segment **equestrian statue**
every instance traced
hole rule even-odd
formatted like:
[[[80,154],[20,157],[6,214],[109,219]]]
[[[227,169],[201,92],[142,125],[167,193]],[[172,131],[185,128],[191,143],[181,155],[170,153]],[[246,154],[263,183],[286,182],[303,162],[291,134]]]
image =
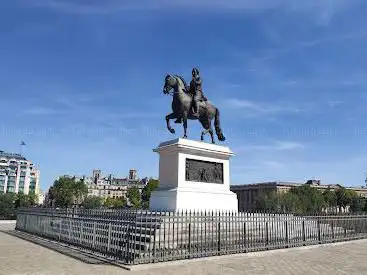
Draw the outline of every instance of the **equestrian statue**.
[[[175,131],[171,126],[169,121],[172,119],[176,119],[175,123],[183,123],[184,133],[183,138],[187,138],[187,120],[199,120],[204,129],[201,134],[201,140],[204,140],[204,136],[209,133],[211,137],[211,142],[215,144],[212,125],[212,121],[214,118],[214,123],[215,131],[219,141],[225,141],[225,138],[222,132],[220,125],[219,110],[204,96],[202,88],[202,80],[198,68],[192,68],[192,79],[189,87],[182,76],[167,74],[165,78],[165,82],[163,90],[163,94],[171,94],[171,90],[173,90],[172,95],[173,95],[172,108],[173,113],[166,116],[167,129],[174,135]]]

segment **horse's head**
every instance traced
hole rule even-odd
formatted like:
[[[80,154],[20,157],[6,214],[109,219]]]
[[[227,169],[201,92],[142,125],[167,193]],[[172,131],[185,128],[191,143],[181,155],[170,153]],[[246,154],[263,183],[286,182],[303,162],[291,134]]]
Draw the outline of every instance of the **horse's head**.
[[[168,94],[172,88],[173,89],[177,84],[177,82],[176,78],[169,74],[167,74],[165,78],[165,81],[163,91],[164,94]]]

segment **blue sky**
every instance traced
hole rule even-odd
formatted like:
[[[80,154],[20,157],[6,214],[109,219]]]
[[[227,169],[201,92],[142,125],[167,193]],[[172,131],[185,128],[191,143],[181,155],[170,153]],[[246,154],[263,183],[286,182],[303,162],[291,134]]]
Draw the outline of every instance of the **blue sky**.
[[[203,0],[199,1],[187,0],[124,1],[120,0],[6,0],[0,2],[0,83],[2,114],[0,129],[0,148],[6,151],[18,151],[21,139],[27,143],[23,153],[40,167],[42,189],[46,189],[59,174],[89,174],[94,167],[118,176],[126,176],[129,168],[137,168],[140,176],[158,176],[158,156],[151,150],[162,141],[174,138],[165,128],[164,116],[170,112],[171,98],[162,94],[164,77],[167,72],[181,74],[189,81],[192,66],[200,67],[204,83],[204,93],[221,111],[221,121],[227,144],[236,154],[231,163],[232,185],[270,180],[297,181],[318,178],[325,184],[332,183],[358,186],[363,185],[367,169],[366,122],[367,48],[367,2],[362,0],[314,0],[304,1],[282,0]],[[197,122],[189,121],[189,138],[199,139],[201,130]],[[182,135],[182,127],[175,125],[178,135]]]

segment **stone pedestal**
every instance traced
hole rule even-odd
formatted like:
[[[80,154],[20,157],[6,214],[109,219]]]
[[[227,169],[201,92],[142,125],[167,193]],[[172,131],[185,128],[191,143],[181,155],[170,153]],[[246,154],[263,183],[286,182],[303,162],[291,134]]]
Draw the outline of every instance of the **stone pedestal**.
[[[227,147],[191,140],[179,138],[171,141],[163,142],[153,151],[159,153],[159,177],[160,183],[158,189],[152,193],[150,201],[150,209],[153,211],[179,211],[183,210],[200,211],[238,211],[237,195],[230,191],[230,183],[229,158],[235,154]]]

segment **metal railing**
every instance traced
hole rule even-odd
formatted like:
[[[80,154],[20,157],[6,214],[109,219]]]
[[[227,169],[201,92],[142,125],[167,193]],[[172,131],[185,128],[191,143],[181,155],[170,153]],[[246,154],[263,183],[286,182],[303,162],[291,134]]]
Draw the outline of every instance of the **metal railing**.
[[[61,210],[38,208],[18,209],[16,229],[25,232],[69,245],[124,264],[140,264],[219,255],[241,253],[341,241],[358,239],[367,237],[367,215],[323,215],[297,216],[290,214],[215,212],[154,212],[138,210]]]

